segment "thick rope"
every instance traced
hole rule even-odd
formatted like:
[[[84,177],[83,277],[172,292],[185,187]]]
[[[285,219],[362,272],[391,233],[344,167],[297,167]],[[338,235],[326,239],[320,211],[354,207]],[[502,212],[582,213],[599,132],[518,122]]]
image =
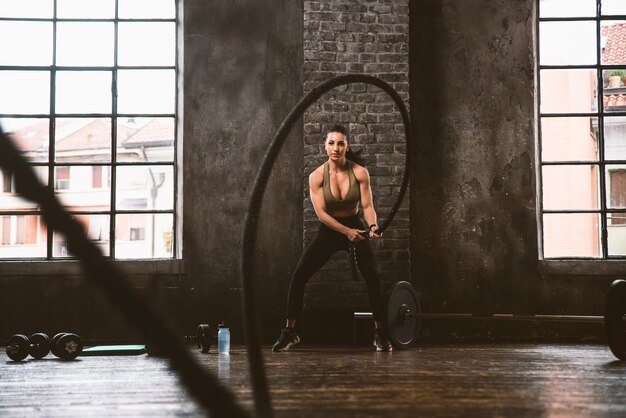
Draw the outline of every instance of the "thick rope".
[[[271,418],[273,414],[261,350],[259,342],[257,318],[259,318],[255,295],[254,282],[255,272],[254,257],[258,228],[258,219],[264,192],[275,161],[286,138],[294,125],[312,103],[319,99],[323,94],[338,86],[355,83],[361,83],[370,84],[380,88],[393,99],[401,115],[405,132],[406,150],[405,167],[402,184],[395,203],[387,217],[381,224],[375,233],[380,234],[386,229],[399,209],[407,189],[409,180],[408,169],[410,161],[410,121],[407,109],[398,93],[387,83],[373,76],[357,74],[350,74],[334,77],[316,87],[298,102],[283,121],[276,133],[264,157],[256,177],[246,214],[242,240],[241,275],[244,322],[247,338],[250,370],[252,379],[257,415],[263,418]]]
[[[178,374],[182,383],[199,404],[203,406],[212,417],[249,417],[249,415],[237,402],[234,396],[226,387],[222,386],[217,378],[205,369],[203,365],[196,361],[179,336],[175,333],[152,305],[134,289],[125,274],[113,263],[105,259],[100,250],[87,237],[81,225],[63,209],[52,189],[41,184],[32,169],[0,127],[0,167],[7,169],[14,174],[18,193],[37,204],[41,207],[46,225],[50,228],[63,234],[66,239],[71,253],[81,260],[88,278],[98,285],[112,303],[117,306],[125,318],[143,337],[148,345],[154,347],[155,351],[169,360],[170,367]]]

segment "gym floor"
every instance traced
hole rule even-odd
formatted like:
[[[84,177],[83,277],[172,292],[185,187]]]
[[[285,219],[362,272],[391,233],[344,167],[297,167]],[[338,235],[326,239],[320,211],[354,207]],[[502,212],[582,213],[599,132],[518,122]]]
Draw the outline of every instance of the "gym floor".
[[[347,346],[301,346],[287,353],[273,353],[266,348],[264,354],[276,417],[542,417],[626,417],[626,362],[617,362],[605,345],[469,344],[463,345],[426,345],[392,353],[376,353],[367,347]],[[67,363],[49,356],[41,360],[11,362],[2,349],[0,363],[0,417],[111,416],[203,416],[203,411],[192,402],[164,360],[146,355],[119,357],[83,357]],[[253,403],[245,347],[237,345],[227,357],[216,353],[203,354],[194,351],[199,360],[233,390],[245,408],[252,411]]]

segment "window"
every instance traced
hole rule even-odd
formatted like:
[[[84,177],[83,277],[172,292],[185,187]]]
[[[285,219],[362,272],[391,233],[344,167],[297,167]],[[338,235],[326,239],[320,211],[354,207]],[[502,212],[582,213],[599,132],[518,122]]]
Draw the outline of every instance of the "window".
[[[135,227],[130,229],[130,240],[133,241],[141,241],[145,240],[145,228],[139,228]]]
[[[0,235],[1,237],[0,246],[5,247],[10,247],[28,245],[37,245],[41,235],[45,240],[45,233],[39,224],[40,220],[38,216],[24,215],[16,215],[14,216],[2,216],[0,224]],[[27,249],[26,251],[33,253],[31,249]]]
[[[57,166],[55,169],[55,190],[65,190],[70,189],[70,166]]]
[[[622,0],[538,0],[539,10],[538,30],[539,38],[538,68],[539,88],[539,132],[542,242],[543,258],[626,258],[626,85],[626,3]]]
[[[15,191],[13,177],[12,173],[8,171],[3,169],[1,172],[2,178],[2,192],[5,193],[14,193]]]
[[[176,159],[177,142],[177,0],[101,0],[88,2],[73,0],[21,0],[0,2],[0,88],[0,124],[35,170],[41,181],[53,188],[63,205],[85,228],[90,239],[108,256],[118,259],[173,258],[176,253],[176,224],[177,174]],[[0,200],[1,237],[0,259],[46,258],[71,257],[64,237],[44,228],[40,208],[16,195],[11,174],[2,172],[2,193]],[[25,250],[24,244],[36,244],[37,251]],[[130,229],[139,219],[143,227]]]

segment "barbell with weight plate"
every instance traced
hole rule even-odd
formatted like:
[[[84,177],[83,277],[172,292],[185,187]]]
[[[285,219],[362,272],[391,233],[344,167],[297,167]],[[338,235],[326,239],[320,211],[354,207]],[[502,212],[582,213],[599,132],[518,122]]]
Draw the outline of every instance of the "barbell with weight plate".
[[[623,319],[626,312],[626,281],[622,279],[615,279],[607,291],[605,306],[605,314],[604,318],[605,330],[610,350],[619,360],[626,360],[626,325]]]
[[[394,283],[386,294],[386,303],[384,321],[389,334],[390,340],[395,347],[401,349],[406,349],[415,343],[419,334],[422,319],[453,320],[473,319],[478,320],[503,320],[599,323],[604,322],[610,349],[618,359],[626,360],[626,287],[626,280],[618,279],[613,282],[607,294],[605,316],[581,315],[546,315],[524,314],[468,314],[446,313],[421,313],[419,295],[409,282],[401,281]],[[373,314],[366,312],[357,312],[354,319],[373,318]]]

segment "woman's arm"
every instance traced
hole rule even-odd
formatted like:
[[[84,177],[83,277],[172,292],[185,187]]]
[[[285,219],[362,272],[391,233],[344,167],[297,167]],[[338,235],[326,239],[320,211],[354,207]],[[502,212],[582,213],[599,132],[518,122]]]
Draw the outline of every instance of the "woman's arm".
[[[327,212],[324,196],[323,187],[323,172],[321,168],[317,168],[309,177],[310,197],[316,214],[321,222],[330,228],[345,235],[350,241],[360,241],[364,237],[360,234],[365,231],[350,228],[341,224]]]
[[[369,236],[373,238],[379,238],[381,237],[374,232],[377,230],[377,215],[374,206],[369,173],[366,168],[358,165],[354,165],[353,170],[360,185],[361,205],[363,213],[363,216],[368,226],[376,225],[375,227],[371,227],[369,231]]]

